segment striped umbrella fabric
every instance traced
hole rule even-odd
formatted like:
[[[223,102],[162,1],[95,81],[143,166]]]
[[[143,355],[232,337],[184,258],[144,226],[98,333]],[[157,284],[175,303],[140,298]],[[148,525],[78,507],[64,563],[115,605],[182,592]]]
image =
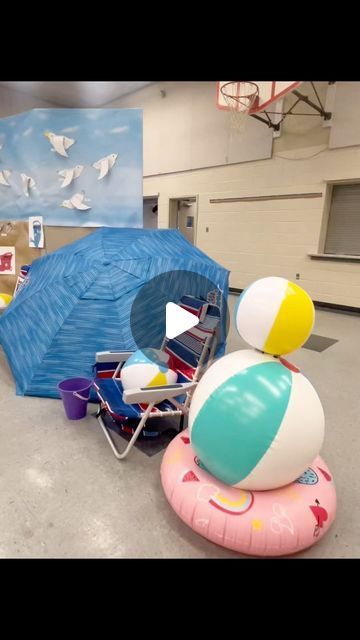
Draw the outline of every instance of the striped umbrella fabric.
[[[193,272],[196,289],[197,273],[217,285],[223,295],[223,302],[227,301],[229,272],[187,241],[178,231],[170,229],[159,230],[115,228],[104,227],[85,237],[33,262],[27,277],[27,285],[21,289],[0,319],[0,340],[16,383],[16,394],[59,398],[57,386],[64,378],[79,377],[92,378],[96,352],[107,350],[130,350],[138,348],[133,336],[131,311],[134,301],[144,285],[161,274],[181,270]],[[144,301],[142,311],[136,321],[149,337],[149,347],[159,347],[164,335],[163,326],[157,321],[149,299]],[[162,291],[162,297],[173,296],[176,289],[176,274],[171,274],[168,283],[169,291]],[[224,313],[222,332],[217,354],[221,356],[225,349],[226,312]],[[206,291],[190,292],[182,291],[181,295],[188,293],[206,298]],[[199,278],[199,289],[203,279]]]

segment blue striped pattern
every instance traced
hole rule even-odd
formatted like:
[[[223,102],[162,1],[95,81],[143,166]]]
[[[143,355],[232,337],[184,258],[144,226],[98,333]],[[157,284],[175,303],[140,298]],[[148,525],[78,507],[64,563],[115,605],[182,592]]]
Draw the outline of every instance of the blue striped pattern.
[[[211,280],[223,291],[225,301],[228,294],[228,272],[188,242],[177,230],[118,229],[101,228],[88,236],[34,261],[29,272],[27,286],[22,289],[0,318],[0,340],[15,379],[17,394],[50,397],[60,397],[56,385],[66,377],[91,377],[96,352],[106,350],[133,350],[137,348],[131,332],[131,306],[140,288],[151,278],[171,270],[191,270]],[[159,347],[164,334],[163,328],[164,320],[151,313],[151,324],[148,318],[148,300],[138,320],[147,336],[149,346]],[[218,351],[219,356],[225,351],[225,318],[223,318],[223,332]],[[176,288],[176,280],[170,284]]]
[[[170,355],[175,357],[177,364],[178,382],[187,382],[192,380],[202,354],[205,342],[210,335],[214,335],[220,320],[220,309],[214,305],[206,304],[206,315],[203,321],[186,332],[173,339],[167,341],[165,351]],[[199,310],[203,302],[187,296],[183,296],[179,305],[182,306],[186,303],[187,308],[192,307]],[[206,366],[209,354],[208,350],[202,365]]]
[[[175,357],[175,369],[178,374],[178,382],[188,382],[192,380],[204,348],[205,343],[210,334],[214,334],[220,319],[220,311],[216,306],[208,304],[201,300],[190,296],[182,296],[180,306],[199,311],[205,305],[207,316],[195,327],[167,342],[165,352]],[[95,388],[102,403],[106,403],[106,407],[114,419],[129,418],[140,418],[145,408],[139,404],[127,405],[123,400],[123,386],[119,380],[97,377],[95,381]],[[176,408],[171,401],[167,400],[155,406],[153,410],[166,411],[171,411]],[[97,363],[95,368],[97,375],[109,370],[110,363]],[[178,402],[183,402],[187,397],[183,394],[177,397]],[[208,318],[211,319],[211,328],[209,331]],[[113,363],[113,372],[118,364]],[[191,332],[196,332],[196,338]]]

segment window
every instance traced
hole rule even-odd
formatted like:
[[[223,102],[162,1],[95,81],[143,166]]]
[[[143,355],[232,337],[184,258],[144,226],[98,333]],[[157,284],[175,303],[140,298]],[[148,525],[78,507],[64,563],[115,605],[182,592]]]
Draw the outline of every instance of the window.
[[[360,255],[360,183],[351,184],[333,185],[332,188],[330,208],[324,251],[325,254]]]

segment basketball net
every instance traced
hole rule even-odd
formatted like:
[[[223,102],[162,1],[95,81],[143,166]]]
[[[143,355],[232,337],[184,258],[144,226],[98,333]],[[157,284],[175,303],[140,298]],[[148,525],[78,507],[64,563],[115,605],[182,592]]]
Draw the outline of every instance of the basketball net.
[[[228,107],[230,116],[230,123],[232,130],[238,134],[242,133],[247,122],[250,111],[257,103],[259,94],[259,88],[254,82],[246,81],[232,81],[222,85],[220,91]]]

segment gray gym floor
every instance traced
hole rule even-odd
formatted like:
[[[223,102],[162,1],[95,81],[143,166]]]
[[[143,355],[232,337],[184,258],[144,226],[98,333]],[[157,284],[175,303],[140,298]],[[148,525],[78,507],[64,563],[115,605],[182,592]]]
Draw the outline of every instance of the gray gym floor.
[[[12,377],[3,354],[0,349],[0,558],[239,558],[243,557],[215,545],[197,535],[180,520],[168,505],[161,487],[159,469],[163,453],[149,457],[135,448],[125,462],[118,462],[113,455],[95,419],[91,414],[96,405],[90,405],[87,418],[76,423],[65,420],[61,401],[16,396]],[[326,435],[322,454],[333,474],[337,486],[338,510],[335,522],[325,537],[317,544],[293,558],[360,558],[360,506],[358,498],[360,491],[359,383],[360,379],[360,317],[317,310],[314,335],[338,340],[320,352],[312,349],[325,347],[323,340],[293,353],[289,359],[300,367],[316,388],[323,404],[326,418]],[[244,344],[232,328],[228,342],[228,351],[244,348]],[[233,308],[235,297],[231,296],[230,304]]]

